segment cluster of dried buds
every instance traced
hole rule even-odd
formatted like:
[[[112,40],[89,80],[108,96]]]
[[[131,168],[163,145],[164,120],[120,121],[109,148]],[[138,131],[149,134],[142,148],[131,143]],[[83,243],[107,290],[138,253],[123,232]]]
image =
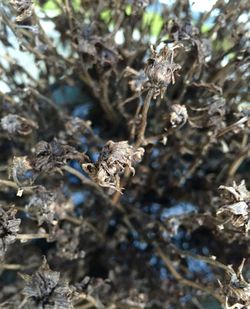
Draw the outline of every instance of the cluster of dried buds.
[[[1,119],[1,126],[4,131],[11,135],[18,134],[24,136],[31,134],[32,130],[38,128],[37,124],[33,121],[29,119],[27,119],[16,114],[8,114]]]
[[[234,226],[241,229],[247,233],[250,229],[250,191],[247,190],[244,180],[238,185],[234,182],[232,187],[220,186],[219,189],[224,191],[227,204],[223,206],[217,211],[217,215],[223,215],[227,218],[225,222],[229,222]]]
[[[150,82],[152,87],[155,88],[155,92],[154,97],[155,99],[159,94],[162,97],[170,83],[175,84],[175,77],[180,69],[182,69],[180,65],[174,62],[174,53],[176,49],[183,45],[179,44],[170,49],[166,45],[161,49],[159,54],[154,47],[151,47],[152,57],[148,59],[146,68],[145,72]]]
[[[83,164],[82,166],[85,172],[97,183],[101,186],[111,188],[121,192],[120,181],[120,174],[124,173],[126,166],[134,175],[135,171],[133,165],[141,161],[142,157],[144,153],[144,149],[140,147],[136,148],[130,145],[125,141],[118,142],[108,141],[104,146],[99,156],[98,160],[95,164],[91,163]]]
[[[235,271],[231,265],[228,266],[228,274],[229,278],[228,282],[222,284],[219,280],[219,282],[222,292],[225,296],[226,299],[225,304],[225,309],[245,309],[250,308],[250,285],[244,278],[242,273],[245,261],[245,259],[244,258],[236,273]]]
[[[17,12],[18,16],[17,15],[16,20],[17,22],[21,22],[24,20],[28,18],[32,15],[32,0],[10,0],[10,3],[13,7],[16,12]]]
[[[11,208],[7,211],[3,210],[0,206],[0,261],[4,256],[5,252],[7,251],[8,245],[9,245],[15,242],[16,237],[18,230],[19,232],[19,228],[21,221],[21,219],[17,219],[15,216],[17,211],[13,208]]]

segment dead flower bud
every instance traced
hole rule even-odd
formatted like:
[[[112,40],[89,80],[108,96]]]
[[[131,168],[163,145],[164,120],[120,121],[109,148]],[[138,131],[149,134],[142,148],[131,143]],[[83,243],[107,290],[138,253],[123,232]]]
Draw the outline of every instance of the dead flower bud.
[[[229,279],[227,283],[223,284],[219,281],[219,283],[223,293],[226,297],[226,302],[225,307],[226,309],[235,308],[249,308],[250,304],[250,285],[244,278],[242,273],[245,261],[245,259],[244,258],[236,273],[231,265],[230,266],[229,264],[227,274],[228,272]]]
[[[32,130],[38,128],[37,124],[31,120],[20,116],[15,114],[8,114],[1,119],[1,125],[3,130],[7,132],[11,135],[15,134],[19,134],[23,136],[25,136],[31,134]]]
[[[18,16],[17,15],[16,20],[17,22],[21,22],[24,20],[28,18],[32,15],[32,0],[10,0],[10,3],[13,7],[16,12],[17,12]]]
[[[70,117],[68,121],[66,122],[65,126],[67,133],[71,136],[82,134],[87,130],[89,130],[89,129],[91,125],[91,121],[85,121],[80,118],[76,117]]]
[[[167,129],[172,128],[179,128],[181,127],[187,122],[188,116],[186,107],[183,105],[177,104],[175,104],[171,106],[171,111],[169,115],[167,117]]]
[[[13,160],[10,170],[10,173],[15,183],[20,187],[28,183],[29,185],[33,182],[32,175],[32,167],[30,162],[27,157],[28,156],[23,156],[21,157],[14,157]]]
[[[238,228],[243,227],[247,233],[250,229],[250,193],[247,189],[244,180],[238,185],[234,182],[232,187],[220,186],[219,189],[225,191],[224,198],[227,204],[223,206],[217,211],[217,215],[222,215],[226,216],[227,221],[231,222],[232,225]]]
[[[147,65],[145,71],[148,77],[151,84],[156,90],[154,97],[155,99],[160,93],[161,97],[162,97],[167,88],[170,83],[175,84],[175,76],[182,67],[178,64],[174,63],[174,50],[182,46],[179,44],[170,49],[166,46],[161,49],[159,53],[157,53],[154,47],[151,47],[152,53],[152,57],[148,59]]]
[[[142,92],[148,82],[148,78],[144,71],[144,70],[137,71],[130,67],[126,67],[124,77],[132,77],[132,78],[128,83],[132,92]]]
[[[67,211],[72,210],[72,204],[68,203],[61,191],[52,192],[46,191],[40,191],[35,194],[31,196],[28,203],[25,208],[31,218],[37,220],[39,226],[45,222],[52,225],[56,225],[60,219],[66,218]]]
[[[127,141],[123,141],[119,142],[108,141],[103,148],[99,156],[99,158],[96,164],[88,163],[90,164],[83,164],[82,167],[89,175],[93,180],[101,186],[106,187],[112,188],[118,191],[121,191],[120,184],[120,176],[124,171],[127,166],[134,175],[135,171],[133,165],[141,161],[142,157],[144,153],[144,149],[140,147],[136,149],[133,146],[129,145]]]
[[[45,258],[44,259],[43,263],[39,269],[32,276],[21,274],[21,276],[26,283],[22,292],[28,299],[29,304],[30,308],[63,309],[73,309],[73,305],[71,301],[71,297],[73,293],[67,282],[60,279],[60,273],[51,270]]]
[[[21,221],[21,219],[16,219],[15,217],[17,210],[12,207],[8,211],[4,211],[0,206],[0,261],[3,258],[8,246],[9,245],[15,242],[16,237],[18,230],[19,232],[19,228]]]
[[[82,163],[89,158],[83,153],[79,152],[73,147],[68,145],[61,141],[55,139],[49,143],[45,141],[41,141],[35,145],[35,158],[33,158],[32,164],[35,170],[39,172],[48,172],[54,170],[60,170],[60,167],[66,164],[68,160],[76,160]]]

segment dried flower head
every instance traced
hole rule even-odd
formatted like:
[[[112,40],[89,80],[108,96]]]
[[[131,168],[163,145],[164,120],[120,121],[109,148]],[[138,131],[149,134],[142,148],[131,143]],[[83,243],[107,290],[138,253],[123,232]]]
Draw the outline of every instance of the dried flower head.
[[[223,284],[219,281],[220,286],[224,295],[226,296],[226,300],[225,307],[227,309],[233,308],[237,309],[240,308],[249,308],[250,304],[250,285],[244,278],[242,273],[245,261],[245,259],[244,258],[241,264],[236,272],[230,264],[228,267],[228,271],[229,281],[224,284]]]
[[[40,141],[35,147],[35,157],[32,163],[35,171],[42,172],[48,172],[54,170],[60,170],[60,167],[66,164],[68,160],[77,160],[81,163],[88,159],[86,155],[83,153],[78,152],[75,148],[68,145],[61,141],[55,139],[49,143],[44,141]]]
[[[182,45],[179,44],[170,49],[166,46],[161,49],[159,53],[155,50],[155,48],[151,46],[152,56],[148,61],[146,69],[146,73],[152,86],[152,87],[156,88],[155,97],[157,97],[160,93],[162,97],[169,84],[175,84],[175,76],[180,69],[182,69],[180,65],[174,62],[174,50],[178,48]]]
[[[15,217],[17,210],[12,207],[8,211],[4,211],[0,206],[0,261],[4,256],[4,255],[7,250],[8,245],[14,243],[16,238],[17,233],[19,230],[19,228],[21,221],[20,219],[16,219]]]
[[[52,271],[47,263],[47,261],[44,257],[44,260],[40,268],[32,276],[21,274],[22,277],[26,283],[22,293],[27,297],[29,302],[30,308],[63,309],[72,309],[73,305],[71,301],[71,297],[73,292],[68,283],[60,279],[60,273],[58,272]]]
[[[127,166],[134,175],[135,171],[133,165],[141,161],[142,157],[144,153],[144,149],[140,147],[136,149],[133,146],[129,145],[127,141],[123,141],[119,142],[108,141],[103,148],[101,152],[98,160],[96,164],[89,163],[82,165],[83,169],[88,173],[93,180],[101,186],[106,187],[112,188],[118,191],[121,191],[120,184],[120,174],[124,172],[124,171]]]
[[[247,233],[250,229],[250,193],[247,189],[244,180],[238,185],[234,182],[232,187],[222,186],[218,188],[226,193],[224,196],[227,204],[223,206],[217,211],[217,215],[223,214],[226,218],[227,223],[229,221],[234,226],[238,228],[244,228]]]
[[[24,20],[28,18],[32,15],[32,0],[10,0],[10,3],[13,7],[16,12],[17,12],[18,16],[17,15],[16,20],[17,22],[21,22]]]
[[[38,128],[37,124],[31,120],[20,116],[15,114],[8,114],[1,119],[1,123],[2,129],[12,135],[17,134],[19,134],[25,136],[31,134],[32,130]]]
[[[53,192],[45,191],[40,191],[35,194],[31,196],[27,205],[26,204],[26,209],[30,217],[35,219],[38,221],[38,225],[42,225],[45,221],[49,224],[56,225],[59,219],[65,218],[67,211],[72,210],[73,205],[68,202],[60,191]]]
[[[91,125],[91,122],[89,121],[85,121],[80,118],[76,117],[70,117],[68,121],[66,122],[65,127],[68,134],[72,136],[81,134],[82,135],[85,131],[89,129]]]
[[[22,156],[20,157],[14,157],[9,171],[11,176],[17,185],[20,187],[24,185],[28,182],[28,184],[31,184],[33,180],[32,177],[30,177],[32,174],[32,167],[30,162],[27,156]]]
[[[167,128],[174,128],[181,127],[187,122],[188,116],[186,107],[183,105],[177,104],[175,104],[171,106],[171,111],[167,118]]]

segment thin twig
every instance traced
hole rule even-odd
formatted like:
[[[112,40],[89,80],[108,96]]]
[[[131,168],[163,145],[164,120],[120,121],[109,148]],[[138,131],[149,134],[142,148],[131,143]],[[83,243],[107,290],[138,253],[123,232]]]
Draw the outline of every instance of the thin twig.
[[[220,295],[210,288],[202,285],[193,281],[187,279],[181,276],[176,270],[173,265],[171,260],[168,257],[162,250],[158,245],[156,248],[156,250],[157,252],[174,278],[182,284],[204,292],[207,294],[209,294],[215,298],[215,299],[221,303],[224,303],[224,301],[222,297]]]
[[[143,105],[142,112],[142,116],[140,129],[138,133],[137,141],[135,145],[137,147],[138,147],[143,143],[144,139],[145,132],[147,124],[147,117],[149,108],[151,101],[152,98],[154,93],[154,89],[152,87],[148,92]]]

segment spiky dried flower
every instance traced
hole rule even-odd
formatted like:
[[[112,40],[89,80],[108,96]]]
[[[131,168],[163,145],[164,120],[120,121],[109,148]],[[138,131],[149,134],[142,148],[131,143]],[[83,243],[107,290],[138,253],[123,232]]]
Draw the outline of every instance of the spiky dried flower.
[[[16,20],[17,22],[21,22],[24,20],[28,18],[32,15],[32,0],[10,0],[10,3],[13,7],[16,12],[17,12],[18,16],[17,15]]]
[[[238,228],[244,228],[247,233],[250,229],[250,192],[247,190],[244,179],[238,186],[234,181],[232,186],[220,186],[219,189],[224,190],[226,194],[225,194],[224,198],[225,198],[227,204],[223,206],[217,211],[217,215],[221,214],[226,215],[227,220],[225,221],[230,221],[232,225]]]
[[[72,309],[73,305],[71,299],[73,292],[66,281],[60,279],[60,273],[51,270],[47,262],[46,258],[44,258],[43,262],[39,269],[32,276],[21,274],[26,284],[22,292],[26,296],[27,296],[30,308],[49,309]]]
[[[17,134],[19,134],[25,136],[31,134],[32,130],[38,128],[37,124],[33,121],[20,116],[15,114],[8,114],[1,119],[1,123],[2,129],[12,135]]]
[[[61,141],[55,139],[49,143],[45,141],[41,141],[35,145],[35,157],[32,163],[34,170],[38,172],[48,172],[54,170],[60,170],[60,167],[66,164],[68,160],[77,160],[81,163],[83,163],[87,157],[84,153],[79,152],[73,147],[68,145]]]
[[[112,188],[118,191],[121,191],[120,184],[120,176],[124,171],[127,166],[134,175],[135,171],[133,165],[141,161],[144,151],[143,147],[136,148],[130,145],[125,141],[118,142],[108,141],[103,148],[99,156],[99,158],[96,164],[90,163],[82,165],[83,169],[88,173],[93,180],[101,186],[106,187]]]
[[[180,69],[182,69],[180,65],[174,62],[174,50],[178,48],[182,45],[179,44],[170,49],[166,45],[161,49],[159,54],[154,47],[151,47],[152,57],[148,59],[147,65],[145,71],[148,77],[152,87],[156,88],[154,98],[156,98],[160,94],[162,98],[169,84],[175,84],[175,76]]]
[[[18,230],[19,232],[19,228],[21,221],[21,219],[16,219],[15,215],[16,215],[17,210],[13,208],[13,207],[6,211],[4,210],[0,207],[0,260],[3,258],[8,246],[9,245],[15,242],[16,237]]]
[[[228,271],[227,271],[229,278],[228,282],[222,284],[219,280],[219,282],[222,292],[225,296],[226,297],[225,308],[227,309],[231,309],[250,308],[250,283],[247,282],[243,276],[242,272],[244,266],[245,260],[244,258],[241,264],[238,268],[237,273],[230,264],[228,267]]]

